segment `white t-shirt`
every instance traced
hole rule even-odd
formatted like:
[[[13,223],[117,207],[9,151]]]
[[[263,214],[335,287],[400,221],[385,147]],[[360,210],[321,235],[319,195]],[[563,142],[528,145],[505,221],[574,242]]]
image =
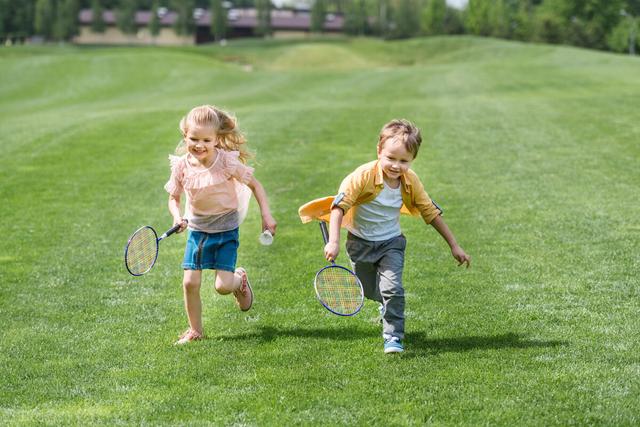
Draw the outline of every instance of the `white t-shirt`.
[[[400,223],[399,222],[400,210],[403,203],[401,191],[400,187],[394,189],[390,187],[384,181],[384,187],[375,199],[367,203],[355,206],[355,210],[353,218],[353,226],[349,228],[349,231],[356,236],[369,241],[384,241],[401,235]]]

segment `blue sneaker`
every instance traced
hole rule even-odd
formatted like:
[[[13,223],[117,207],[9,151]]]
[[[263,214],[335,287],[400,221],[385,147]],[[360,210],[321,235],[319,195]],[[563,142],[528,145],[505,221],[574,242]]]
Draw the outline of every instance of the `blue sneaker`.
[[[392,337],[384,340],[384,353],[388,354],[389,353],[399,353],[404,351],[404,349],[402,343],[400,339],[396,337]]]

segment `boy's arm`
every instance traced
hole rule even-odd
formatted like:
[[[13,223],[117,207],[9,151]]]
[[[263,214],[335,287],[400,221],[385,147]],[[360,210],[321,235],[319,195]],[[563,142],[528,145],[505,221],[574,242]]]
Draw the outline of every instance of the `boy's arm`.
[[[325,257],[328,261],[335,261],[339,253],[340,247],[340,233],[341,225],[344,214],[343,210],[338,207],[334,207],[331,211],[329,229],[329,242],[326,244],[324,249]]]
[[[453,234],[441,216],[436,216],[430,223],[438,232],[445,240],[450,247],[453,257],[459,262],[459,266],[466,263],[468,269],[470,265],[470,261],[471,259],[458,244]]]
[[[247,184],[252,191],[258,203],[261,212],[262,220],[262,230],[268,230],[273,235],[275,235],[277,224],[275,220],[271,215],[267,196],[263,186],[255,177],[252,177],[248,184]]]

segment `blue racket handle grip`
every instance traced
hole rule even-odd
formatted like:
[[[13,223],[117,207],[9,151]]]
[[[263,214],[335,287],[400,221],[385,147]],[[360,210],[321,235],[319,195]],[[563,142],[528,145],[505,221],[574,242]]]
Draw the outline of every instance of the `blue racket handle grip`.
[[[158,240],[162,240],[167,237],[175,233],[179,230],[182,225],[182,222],[181,224],[177,224],[165,232]],[[184,219],[183,221],[184,223],[188,223],[188,220]]]
[[[320,227],[322,235],[325,245],[328,243],[329,239],[329,233],[327,229],[327,225],[325,221],[320,221]]]

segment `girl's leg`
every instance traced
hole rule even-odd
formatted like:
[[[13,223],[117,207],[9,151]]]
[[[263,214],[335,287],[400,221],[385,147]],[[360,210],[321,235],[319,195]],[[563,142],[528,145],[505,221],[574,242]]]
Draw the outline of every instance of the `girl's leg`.
[[[243,268],[238,268],[235,272],[220,270],[217,271],[215,284],[215,288],[218,293],[224,295],[231,293],[233,293],[236,299],[238,305],[242,311],[246,311],[250,309],[253,301],[253,294],[249,284],[246,272]]]
[[[190,327],[192,331],[201,336],[203,335],[202,318],[202,307],[200,293],[202,270],[184,270],[183,287],[185,305],[185,309],[187,314]]]
[[[216,290],[219,294],[224,295],[231,293],[235,291],[241,286],[242,280],[241,276],[237,273],[229,271],[217,270],[216,274],[215,287]]]

